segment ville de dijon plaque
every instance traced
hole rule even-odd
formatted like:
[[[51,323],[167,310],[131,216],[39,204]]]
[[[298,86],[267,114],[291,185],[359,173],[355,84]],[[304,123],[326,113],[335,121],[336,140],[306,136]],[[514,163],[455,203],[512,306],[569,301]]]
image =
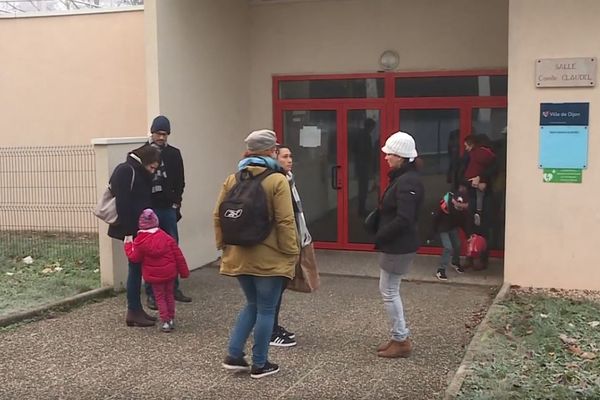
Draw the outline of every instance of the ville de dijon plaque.
[[[582,57],[578,58],[542,59],[536,59],[535,78],[537,87],[594,87],[596,83],[596,79],[597,61],[596,57]]]

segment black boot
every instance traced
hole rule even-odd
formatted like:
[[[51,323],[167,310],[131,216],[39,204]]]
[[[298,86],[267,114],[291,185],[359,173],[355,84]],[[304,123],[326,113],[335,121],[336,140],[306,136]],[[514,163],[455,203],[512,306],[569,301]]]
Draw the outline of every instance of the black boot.
[[[189,303],[192,302],[192,298],[188,297],[183,294],[181,290],[177,289],[175,292],[175,300],[179,302]]]
[[[156,311],[157,309],[156,301],[155,300],[154,296],[147,296],[147,307],[152,310]]]

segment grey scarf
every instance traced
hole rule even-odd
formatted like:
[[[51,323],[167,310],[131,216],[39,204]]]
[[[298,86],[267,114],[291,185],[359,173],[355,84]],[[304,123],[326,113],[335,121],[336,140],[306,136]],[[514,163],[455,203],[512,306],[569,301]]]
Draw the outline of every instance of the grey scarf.
[[[312,243],[312,238],[308,230],[302,207],[301,200],[294,181],[293,175],[290,171],[286,176],[290,184],[294,206],[295,216],[300,245],[301,247],[305,247],[311,243]]]

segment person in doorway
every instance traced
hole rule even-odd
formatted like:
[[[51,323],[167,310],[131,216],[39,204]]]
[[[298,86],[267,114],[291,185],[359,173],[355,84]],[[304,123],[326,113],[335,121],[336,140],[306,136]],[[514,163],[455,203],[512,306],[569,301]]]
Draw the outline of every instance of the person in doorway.
[[[150,130],[151,134],[148,142],[141,147],[153,147],[159,150],[161,159],[159,167],[154,174],[152,184],[152,207],[159,219],[161,229],[170,235],[179,244],[179,239],[177,223],[181,217],[182,198],[185,185],[183,161],[180,150],[167,142],[171,131],[170,121],[167,117],[160,115],[153,119]],[[145,282],[145,290],[147,297],[147,307],[153,310],[157,309],[155,297],[150,283]],[[176,301],[188,303],[193,300],[189,297],[184,295],[179,286],[179,281],[176,277],[174,288],[175,297]]]
[[[239,174],[232,174],[225,181],[218,198],[214,213],[214,221],[216,246],[223,251],[220,269],[220,274],[236,277],[247,300],[246,306],[242,309],[231,332],[227,356],[222,364],[225,369],[232,371],[250,371],[251,378],[261,378],[277,373],[280,367],[268,360],[268,349],[273,328],[276,308],[285,282],[293,277],[299,253],[297,233],[290,186],[277,160],[276,134],[269,130],[259,130],[251,133],[245,139],[247,150],[238,165]],[[269,219],[273,222],[266,239],[254,245],[239,245],[227,244],[224,240],[224,226],[221,221],[220,207],[234,187],[242,177],[241,173],[253,175],[244,179],[257,179],[260,174],[269,173],[259,182],[265,195]],[[252,368],[244,359],[245,343],[254,329],[254,344],[252,352]],[[232,215],[232,210],[226,210],[225,215]]]
[[[366,118],[363,125],[363,128],[359,131],[354,143],[353,151],[355,164],[355,171],[358,183],[358,215],[362,217],[367,215],[366,203],[370,180],[373,176],[375,169],[375,164],[378,160],[377,155],[374,151],[373,140],[370,135],[376,126],[376,121],[371,118]]]
[[[474,216],[475,225],[479,226],[481,223],[481,218],[483,214],[484,198],[489,183],[492,177],[495,172],[496,156],[489,146],[485,145],[479,135],[470,135],[465,138],[464,143],[465,150],[468,154],[468,159],[464,173],[464,180],[472,187],[471,192],[475,194],[474,198],[476,206]]]
[[[446,281],[447,279],[446,271],[450,263],[459,274],[464,272],[460,262],[461,241],[459,234],[459,229],[463,230],[468,237],[472,232],[472,217],[469,211],[469,205],[467,197],[467,188],[461,185],[456,193],[448,192],[444,195],[440,202],[440,206],[434,215],[433,228],[433,232],[439,234],[442,245],[443,246],[440,265],[437,270],[436,276],[439,280]]]
[[[380,276],[379,287],[391,325],[391,339],[377,346],[377,356],[390,358],[408,357],[413,349],[405,318],[400,292],[401,277],[407,272],[412,263],[419,246],[417,232],[417,220],[424,197],[424,187],[414,161],[418,155],[413,137],[407,133],[399,131],[390,136],[382,149],[390,169],[388,176],[390,180],[381,200],[379,208],[380,218],[375,238],[375,247],[380,253],[379,258]]]
[[[186,279],[189,275],[189,270],[184,256],[176,242],[172,237],[159,228],[159,220],[153,210],[148,208],[144,210],[140,216],[138,225],[139,231],[134,241],[131,236],[126,236],[124,246],[126,255],[131,262],[142,264],[142,273],[144,280],[152,285],[153,292],[156,297],[161,323],[160,328],[165,333],[171,332],[175,327],[175,308],[174,287],[175,279],[179,276]]]
[[[136,236],[138,219],[144,209],[151,207],[151,197],[152,177],[159,165],[160,159],[160,152],[155,147],[143,147],[135,150],[128,154],[126,161],[120,164],[114,169],[109,182],[111,191],[115,197],[116,206],[118,217],[117,223],[110,225],[108,229],[108,235],[112,238],[123,241],[126,236]],[[129,261],[126,287],[127,293],[127,307],[126,322],[127,326],[136,326],[145,327],[154,325],[156,318],[148,314],[143,310],[140,298],[142,275],[141,264]]]
[[[312,242],[312,238],[308,230],[302,209],[301,201],[294,180],[292,172],[293,160],[291,149],[284,145],[278,145],[277,160],[286,176],[289,182],[292,194],[294,211],[296,218],[296,225],[298,234],[299,244],[301,248],[307,246]],[[281,347],[289,347],[294,346],[298,343],[295,339],[295,333],[289,331],[279,324],[279,316],[283,293],[285,290],[288,281],[286,280],[282,288],[282,292],[276,307],[273,329],[269,345]]]

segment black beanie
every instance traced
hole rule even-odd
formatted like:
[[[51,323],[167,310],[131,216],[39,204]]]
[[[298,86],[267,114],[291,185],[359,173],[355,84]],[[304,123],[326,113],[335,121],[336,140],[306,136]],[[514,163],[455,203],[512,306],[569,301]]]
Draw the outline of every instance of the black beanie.
[[[151,133],[155,133],[159,131],[163,131],[167,133],[168,134],[170,134],[170,122],[168,118],[164,116],[161,115],[154,118],[150,130]]]

